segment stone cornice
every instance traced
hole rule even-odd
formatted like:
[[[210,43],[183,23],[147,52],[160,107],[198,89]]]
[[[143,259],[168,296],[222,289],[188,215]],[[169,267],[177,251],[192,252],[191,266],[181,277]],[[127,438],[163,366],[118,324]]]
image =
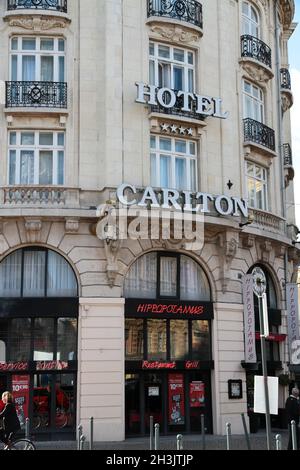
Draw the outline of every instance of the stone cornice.
[[[284,29],[290,29],[294,17],[295,11],[295,5],[294,0],[280,0],[280,4],[282,11],[283,23]]]

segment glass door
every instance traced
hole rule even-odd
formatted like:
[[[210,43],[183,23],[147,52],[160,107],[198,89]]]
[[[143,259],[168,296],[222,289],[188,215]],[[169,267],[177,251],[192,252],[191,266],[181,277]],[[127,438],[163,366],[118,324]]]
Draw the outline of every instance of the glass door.
[[[141,423],[140,400],[140,376],[137,374],[126,374],[125,379],[125,401],[126,423],[126,434],[128,435],[141,434]]]
[[[152,374],[146,374],[144,384],[145,408],[145,429],[146,433],[150,433],[150,417],[153,416],[154,422],[155,424],[159,424],[161,429],[163,429],[163,412],[164,408],[163,391],[163,375],[154,373]]]

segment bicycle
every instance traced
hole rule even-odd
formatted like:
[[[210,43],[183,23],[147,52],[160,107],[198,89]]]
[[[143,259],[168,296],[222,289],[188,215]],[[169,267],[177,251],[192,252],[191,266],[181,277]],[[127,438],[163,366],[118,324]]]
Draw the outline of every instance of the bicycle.
[[[28,439],[23,438],[15,439],[13,435],[13,434],[8,437],[7,443],[4,446],[3,450],[13,451],[15,450],[28,451],[28,450],[32,451],[36,450],[36,448],[32,441]]]

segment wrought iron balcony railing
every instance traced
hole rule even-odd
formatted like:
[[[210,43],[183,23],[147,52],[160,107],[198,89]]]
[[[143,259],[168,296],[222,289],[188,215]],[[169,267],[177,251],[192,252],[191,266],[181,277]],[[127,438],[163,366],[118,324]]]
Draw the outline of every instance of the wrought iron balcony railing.
[[[275,152],[276,147],[275,142],[275,134],[274,130],[268,127],[262,123],[252,119],[248,118],[244,120],[244,134],[245,142],[252,142],[263,146]]]
[[[7,9],[8,11],[24,9],[47,10],[55,11],[60,12],[67,13],[67,0],[7,0]]]
[[[287,143],[283,145],[283,150],[284,162],[284,166],[293,166],[292,150],[290,144]]]
[[[67,84],[62,82],[30,82],[17,81],[13,82],[6,82],[6,108],[17,107],[27,107],[50,108],[67,108]]]
[[[198,1],[194,0],[148,0],[148,17],[155,16],[162,17],[166,17],[186,22],[194,25],[200,28],[203,28],[203,22],[202,5]]]
[[[242,57],[248,57],[256,60],[262,63],[268,67],[272,69],[272,53],[270,47],[265,44],[264,42],[257,38],[250,35],[243,35],[241,38],[241,49]]]
[[[291,78],[290,73],[288,69],[283,68],[280,70],[281,84],[281,89],[287,90],[291,90]]]

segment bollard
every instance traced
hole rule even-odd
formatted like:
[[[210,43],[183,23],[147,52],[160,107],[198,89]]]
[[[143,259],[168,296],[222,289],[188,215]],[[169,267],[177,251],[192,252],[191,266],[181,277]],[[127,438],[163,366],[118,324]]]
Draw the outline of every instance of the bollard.
[[[77,450],[80,450],[80,445],[81,439],[83,432],[83,428],[81,424],[78,427],[78,437],[77,446]]]
[[[276,442],[276,449],[277,451],[281,451],[282,449],[282,440],[281,435],[278,434],[278,436],[277,434],[275,438]]]
[[[89,450],[93,450],[94,444],[94,419],[92,416],[90,419],[90,435]]]
[[[178,436],[177,434],[177,449],[178,451],[182,451],[184,449],[183,442],[183,435],[179,434]]]
[[[81,435],[80,442],[80,450],[84,450],[84,446],[86,439],[87,438],[83,435]]]
[[[242,416],[242,420],[245,434],[247,445],[248,450],[251,451],[251,447],[249,435],[246,422],[245,416],[244,414],[240,415]]]
[[[202,441],[202,450],[206,450],[206,442],[205,438],[206,440],[205,427],[205,418],[204,414],[201,414],[201,425]]]
[[[25,437],[26,439],[30,439],[30,422],[29,418],[26,418],[25,425]]]
[[[160,432],[160,426],[161,425],[157,424],[155,426],[155,449],[154,449],[155,451],[159,450],[159,446]]]
[[[150,451],[152,451],[154,446],[154,417],[152,416],[150,416]]]
[[[293,450],[298,450],[297,439],[297,431],[296,426],[297,426],[295,421],[292,421],[291,424],[292,440]]]
[[[226,426],[227,443],[227,450],[231,450],[231,424],[229,423],[227,423]]]

